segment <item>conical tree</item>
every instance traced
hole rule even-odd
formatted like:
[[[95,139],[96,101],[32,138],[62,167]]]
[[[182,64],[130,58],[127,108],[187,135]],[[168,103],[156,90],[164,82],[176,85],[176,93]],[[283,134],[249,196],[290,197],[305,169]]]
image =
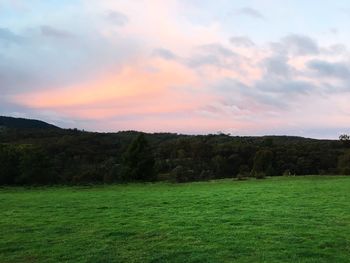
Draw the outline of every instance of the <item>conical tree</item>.
[[[122,171],[122,175],[125,181],[154,181],[156,178],[154,168],[155,161],[153,155],[152,150],[149,144],[144,135],[141,133],[132,141],[123,156],[122,161],[123,166]]]

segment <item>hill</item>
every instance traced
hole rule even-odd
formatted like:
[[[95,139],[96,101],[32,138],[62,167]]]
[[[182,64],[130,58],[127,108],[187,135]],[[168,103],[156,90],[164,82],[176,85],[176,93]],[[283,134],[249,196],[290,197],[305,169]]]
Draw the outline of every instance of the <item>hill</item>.
[[[49,130],[56,129],[60,129],[60,128],[51,124],[38,120],[29,119],[21,118],[8,117],[4,116],[0,116],[0,127],[3,127],[13,129],[51,129]]]
[[[157,176],[157,180],[164,181],[187,182],[226,178],[239,178],[253,176],[269,176],[319,174],[350,174],[350,152],[348,146],[339,141],[331,140],[320,140],[289,136],[242,137],[223,134],[195,135],[186,135],[170,133],[144,133],[151,149],[151,154],[154,158],[154,171]],[[140,132],[132,131],[122,131],[114,133],[106,133],[88,132],[75,129],[62,129],[41,121],[0,117],[0,124],[8,129],[2,129],[0,136],[0,185],[43,184],[75,184],[98,183],[129,182],[134,179],[125,172],[128,168],[125,164],[124,155],[133,141],[137,138]],[[133,156],[136,161],[142,163],[145,157]]]

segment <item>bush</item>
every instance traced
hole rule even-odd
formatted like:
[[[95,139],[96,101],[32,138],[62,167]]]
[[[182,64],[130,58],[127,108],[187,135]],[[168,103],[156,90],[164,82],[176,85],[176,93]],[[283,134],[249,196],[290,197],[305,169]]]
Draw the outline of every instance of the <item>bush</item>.
[[[263,172],[255,172],[255,174],[253,176],[257,179],[265,179],[266,178],[266,174]]]
[[[183,166],[179,165],[178,166],[174,168],[171,172],[171,175],[174,181],[179,183],[183,183],[193,181],[194,175],[194,171],[189,169],[187,169]]]
[[[237,175],[237,179],[239,180],[243,180],[244,178],[249,176],[250,175],[249,170],[249,166],[247,165],[241,165],[239,168],[239,173]]]

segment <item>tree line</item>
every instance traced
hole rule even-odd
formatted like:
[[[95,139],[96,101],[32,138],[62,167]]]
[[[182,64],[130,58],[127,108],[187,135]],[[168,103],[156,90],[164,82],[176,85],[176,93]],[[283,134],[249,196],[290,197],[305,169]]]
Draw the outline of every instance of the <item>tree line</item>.
[[[247,177],[265,178],[267,176],[296,175],[323,175],[350,174],[350,156],[349,137],[342,135],[339,140],[319,140],[285,136],[251,137],[235,137],[224,134],[214,134],[203,136],[194,136],[165,133],[148,134],[131,131],[112,133],[95,133],[80,131],[76,129],[7,129],[0,129],[0,185],[7,185],[85,184],[98,183],[161,181],[186,182],[226,178],[234,178],[243,179]]]

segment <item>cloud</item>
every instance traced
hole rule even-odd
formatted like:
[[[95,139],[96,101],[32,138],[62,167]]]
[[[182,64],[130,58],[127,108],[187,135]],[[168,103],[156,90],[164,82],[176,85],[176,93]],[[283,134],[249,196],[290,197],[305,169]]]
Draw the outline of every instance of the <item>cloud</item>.
[[[177,56],[171,51],[167,49],[162,48],[158,48],[153,50],[152,55],[156,57],[160,57],[167,60],[173,60],[177,58]]]
[[[255,135],[274,131],[282,133],[293,133],[300,130],[306,132],[317,126],[320,131],[327,128],[346,127],[350,120],[349,91],[350,82],[348,45],[342,41],[344,28],[338,24],[326,25],[325,29],[335,26],[339,31],[337,39],[324,40],[324,36],[314,33],[312,38],[307,28],[308,17],[295,17],[299,19],[305,18],[305,29],[295,29],[287,18],[271,30],[262,31],[250,23],[233,24],[222,17],[224,10],[232,10],[233,2],[221,0],[219,4],[211,1],[196,1],[195,5],[183,0],[154,0],[151,6],[147,0],[130,1],[120,0],[116,1],[77,1],[69,5],[64,1],[59,1],[60,8],[47,1],[39,2],[37,7],[25,12],[12,9],[0,19],[3,26],[0,31],[0,111],[7,114],[21,114],[28,117],[37,117],[46,120],[59,120],[68,127],[67,120],[74,120],[70,127],[107,131],[125,129],[137,129],[147,131],[167,131],[191,133],[202,133],[219,131]],[[266,18],[255,9],[242,8],[234,14],[251,17],[261,21]],[[279,39],[286,32],[305,32],[302,34],[291,34]],[[276,11],[268,10],[272,20]],[[51,16],[52,10],[57,10],[57,15]],[[246,36],[254,36],[256,43]],[[64,38],[70,41],[57,41]],[[6,48],[1,48],[5,42]]]
[[[219,56],[223,56],[230,57],[235,56],[235,54],[231,49],[227,48],[222,45],[218,43],[214,43],[212,44],[208,44],[197,47],[199,48],[197,49],[203,52],[215,54]]]
[[[256,89],[261,90],[259,91],[264,91],[283,94],[282,95],[287,99],[292,99],[291,94],[305,94],[315,88],[313,84],[310,83],[305,81],[289,80],[284,80],[269,78],[266,79],[264,79],[256,84]]]
[[[193,73],[186,68],[173,61],[151,61],[144,61],[139,65],[125,66],[121,69],[114,72],[108,72],[92,80],[81,81],[75,85],[59,87],[59,88],[47,90],[43,89],[35,92],[23,93],[12,97],[14,101],[33,108],[43,108],[51,109],[55,108],[63,110],[69,107],[77,108],[92,105],[107,105],[112,102],[119,106],[124,99],[128,107],[136,107],[132,104],[127,103],[135,98],[146,99],[148,97],[155,98],[158,93],[162,93],[175,86],[192,85],[196,77]],[[146,66],[158,69],[154,71],[148,71]]]
[[[123,26],[127,24],[129,21],[128,17],[122,13],[117,11],[110,11],[106,16],[107,19],[114,24],[119,26]]]
[[[316,41],[309,37],[304,35],[291,34],[287,36],[281,39],[282,40],[278,43],[273,43],[272,45],[275,50],[276,51],[280,53],[287,53],[291,55],[298,56],[312,55],[316,55],[320,53],[320,49]]]
[[[33,83],[34,85],[38,85],[37,79],[29,72],[19,66],[13,65],[8,59],[0,57],[0,92],[2,96],[4,96],[18,92],[20,90],[32,90],[33,86],[29,83]]]
[[[333,78],[337,78],[345,80],[350,80],[350,68],[348,64],[344,62],[330,62],[323,60],[316,59],[308,62],[307,65],[310,69],[317,73],[317,76],[321,78],[325,78],[329,77]]]
[[[23,38],[20,36],[14,33],[10,30],[7,28],[0,28],[0,45],[1,43],[4,45],[8,45],[12,43],[18,44],[18,43],[22,42]]]
[[[251,47],[255,45],[253,41],[250,38],[242,36],[238,36],[236,37],[232,37],[230,38],[230,42],[234,45],[240,47]]]
[[[263,65],[266,71],[265,75],[266,74],[272,76],[287,78],[291,76],[292,72],[293,71],[291,67],[288,63],[288,58],[282,55],[277,55],[275,56],[269,57],[267,58],[263,61]]]
[[[218,43],[214,43],[212,44],[208,44],[199,46],[195,48],[194,54],[188,60],[188,65],[191,67],[199,67],[209,65],[209,66],[226,67],[232,66],[232,63],[235,63],[234,58],[238,58],[236,53],[229,49]]]
[[[246,7],[239,9],[236,13],[236,14],[248,16],[257,19],[264,20],[266,19],[264,15],[257,10],[253,8],[247,7]]]
[[[73,85],[79,82],[90,81],[105,73],[116,72],[126,63],[132,63],[144,52],[144,48],[135,40],[116,34],[107,35],[101,28],[105,24],[105,19],[98,15],[94,16],[88,16],[79,10],[72,16],[63,14],[57,15],[65,17],[65,21],[46,18],[47,25],[23,25],[21,29],[16,29],[23,34],[19,35],[8,29],[0,31],[0,95],[10,95],[30,92],[34,93],[38,90],[53,90],[59,87],[65,87]],[[12,45],[7,49],[2,49],[2,38],[6,39],[6,43],[10,41],[22,44],[20,45]],[[85,21],[91,21],[95,26],[87,26]],[[50,25],[60,25],[59,29]],[[69,27],[69,31],[63,29]]]
[[[293,105],[299,102],[298,98],[306,96],[313,90],[317,88],[312,83],[285,78],[276,78],[270,75],[265,75],[263,78],[252,84],[248,85],[234,79],[228,78],[218,81],[212,88],[213,92],[214,90],[220,98],[221,103],[232,105],[241,109],[244,109],[252,114],[257,114],[258,110],[262,115],[271,111],[280,111],[291,110]]]
[[[42,25],[40,28],[41,34],[46,37],[63,38],[70,38],[74,35],[69,32],[64,30],[61,30],[48,25]]]

